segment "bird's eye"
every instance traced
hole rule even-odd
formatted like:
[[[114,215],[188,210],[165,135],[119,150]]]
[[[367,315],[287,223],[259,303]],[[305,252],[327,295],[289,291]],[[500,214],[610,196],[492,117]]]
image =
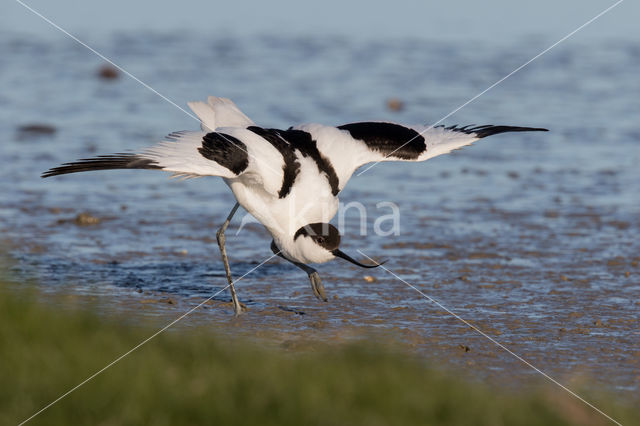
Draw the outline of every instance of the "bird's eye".
[[[317,243],[322,244],[326,241],[325,240],[324,237],[319,237],[316,239]]]

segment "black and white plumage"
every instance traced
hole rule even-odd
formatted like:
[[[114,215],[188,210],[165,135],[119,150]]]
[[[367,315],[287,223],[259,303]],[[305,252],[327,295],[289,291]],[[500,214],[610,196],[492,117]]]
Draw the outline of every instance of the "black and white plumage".
[[[202,131],[185,131],[172,133],[162,142],[139,153],[106,155],[64,164],[44,173],[43,177],[94,170],[119,169],[153,169],[171,172],[180,177],[221,176],[232,190],[239,204],[263,224],[273,237],[272,249],[283,257],[309,273],[313,289],[318,297],[325,299],[321,282],[315,271],[305,264],[326,262],[338,256],[365,267],[339,250],[340,235],[330,222],[338,210],[338,195],[357,168],[368,163],[382,161],[422,161],[453,151],[490,135],[507,132],[546,131],[540,128],[489,125],[457,127],[406,126],[387,122],[364,122],[347,124],[335,127],[317,124],[305,124],[284,130],[258,127],[229,99],[209,97],[207,102],[192,102],[188,104],[201,121]],[[224,249],[223,231],[221,247],[231,285],[232,283]],[[232,294],[237,314],[240,308],[232,285]]]

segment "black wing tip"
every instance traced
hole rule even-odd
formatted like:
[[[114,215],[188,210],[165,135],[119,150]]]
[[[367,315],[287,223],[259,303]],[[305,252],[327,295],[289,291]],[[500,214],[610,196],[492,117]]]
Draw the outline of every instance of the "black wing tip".
[[[518,132],[541,131],[546,132],[550,130],[544,128],[499,125],[482,125],[480,126],[470,125],[459,127],[455,125],[447,127],[441,125],[435,127],[441,127],[446,130],[468,134],[481,138],[497,134],[511,132]]]
[[[526,127],[518,126],[504,126],[500,125],[496,126],[491,125],[486,127],[468,129],[469,132],[476,135],[478,138],[482,138],[493,135],[502,133],[513,132],[547,131],[549,130],[545,128]]]
[[[89,171],[120,169],[161,169],[156,162],[150,159],[142,158],[135,154],[126,154],[104,155],[85,159],[81,159],[77,161],[63,164],[57,167],[52,168],[42,173],[40,178],[46,178],[59,175]]]

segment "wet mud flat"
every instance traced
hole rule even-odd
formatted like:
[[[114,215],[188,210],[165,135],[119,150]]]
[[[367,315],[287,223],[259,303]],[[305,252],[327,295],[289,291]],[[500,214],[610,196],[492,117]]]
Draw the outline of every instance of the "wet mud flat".
[[[364,237],[355,209],[346,213],[343,249],[359,259],[357,249],[378,260],[388,259],[384,269],[363,271],[339,260],[318,267],[330,301],[322,304],[313,297],[306,275],[277,257],[270,260],[269,237],[260,225],[249,223],[237,234],[245,212],[240,211],[226,234],[234,277],[248,273],[236,286],[247,312],[235,319],[225,290],[167,331],[180,333],[195,324],[208,324],[216,333],[251,336],[268,344],[294,350],[311,350],[319,344],[382,336],[446,369],[517,386],[540,375],[454,316],[452,312],[564,384],[579,386],[583,378],[628,398],[637,394],[640,387],[640,155],[636,118],[640,105],[625,93],[637,93],[638,47],[616,43],[560,49],[530,72],[505,82],[504,92],[490,93],[485,103],[471,104],[447,124],[493,123],[550,127],[549,134],[496,136],[460,151],[419,164],[381,164],[352,181],[340,195],[343,202],[362,201],[368,215]],[[86,52],[73,45],[6,39],[0,41],[13,60],[0,70],[2,88],[0,126],[3,192],[0,208],[1,248],[12,257],[12,275],[26,286],[34,284],[62,308],[79,303],[132,324],[148,320],[163,326],[227,286],[214,234],[235,202],[223,183],[213,178],[180,182],[146,171],[104,172],[40,180],[43,170],[74,159],[144,147],[174,130],[198,128],[195,122],[129,80],[96,78],[100,63],[87,60]],[[523,47],[446,46],[447,55],[434,48],[402,42],[359,45],[328,40],[302,44],[276,38],[259,41],[169,39],[140,34],[100,46],[181,104],[211,94],[233,97],[259,124],[284,127],[309,120],[330,124],[377,118],[409,123],[437,119],[522,63],[515,60]],[[377,207],[382,200],[396,203],[400,212],[400,235],[375,235],[372,222],[387,211]],[[385,88],[405,103],[401,111],[387,111],[384,98],[370,88]],[[183,64],[159,63],[157,58],[179,57],[186,51],[200,51]],[[473,64],[474,75],[456,72],[462,64]],[[257,75],[282,76],[262,86]],[[196,79],[204,68],[212,71],[205,80]],[[399,69],[396,63],[413,63],[413,67]],[[232,55],[221,65],[217,57]]]

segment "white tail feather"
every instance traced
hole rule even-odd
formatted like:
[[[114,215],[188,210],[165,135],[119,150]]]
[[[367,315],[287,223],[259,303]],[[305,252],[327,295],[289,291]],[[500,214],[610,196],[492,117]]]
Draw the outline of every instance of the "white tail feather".
[[[220,127],[247,127],[253,125],[253,121],[246,116],[230,99],[218,97],[209,96],[207,103],[196,101],[187,103],[190,109],[197,115],[201,122],[201,129],[206,132],[211,132]]]
[[[197,115],[201,122],[201,129],[206,132],[211,132],[215,130],[216,126],[216,116],[213,108],[209,105],[203,102],[197,101],[192,102],[188,102],[187,104],[192,111]]]
[[[227,98],[208,96],[208,103],[214,111],[216,116],[216,127],[247,127],[255,124],[251,119],[250,119],[238,108],[234,102]]]

